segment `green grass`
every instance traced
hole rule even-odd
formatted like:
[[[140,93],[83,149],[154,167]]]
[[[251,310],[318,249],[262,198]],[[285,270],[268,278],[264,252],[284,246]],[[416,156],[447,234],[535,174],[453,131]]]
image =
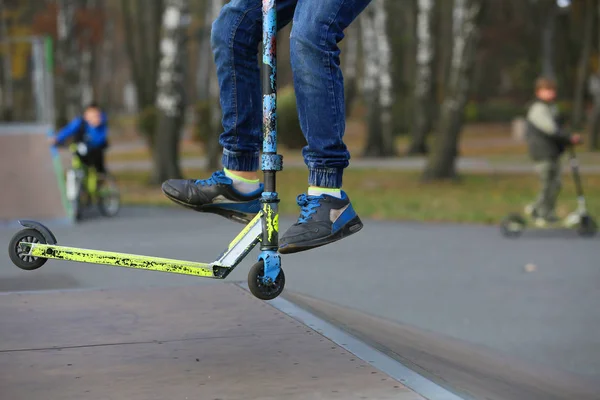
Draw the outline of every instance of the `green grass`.
[[[447,182],[426,184],[419,182],[419,173],[399,171],[349,170],[344,175],[344,188],[351,197],[354,207],[363,219],[427,221],[494,224],[507,213],[513,211],[521,211],[526,204],[534,199],[538,186],[537,178],[533,175],[509,174],[463,174],[460,183]],[[116,174],[122,190],[124,204],[134,205],[173,205],[161,192],[159,186],[147,186],[148,172],[124,172]],[[297,168],[288,168],[278,174],[278,189],[281,199],[280,210],[283,215],[297,215],[298,209],[295,203],[295,197],[307,189],[307,173],[305,169]],[[600,215],[600,175],[586,175],[583,179],[590,211],[594,215]],[[557,210],[560,215],[565,215],[576,207],[573,183],[567,174],[563,178],[563,188]],[[206,177],[206,172],[195,170],[185,171],[187,177]]]

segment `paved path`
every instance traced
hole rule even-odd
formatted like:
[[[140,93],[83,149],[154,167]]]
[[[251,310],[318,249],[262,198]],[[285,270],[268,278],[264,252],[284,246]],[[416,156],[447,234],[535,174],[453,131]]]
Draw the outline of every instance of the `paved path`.
[[[508,173],[532,173],[532,164],[520,162],[514,163],[494,163],[485,158],[460,157],[457,162],[458,169],[465,172]],[[422,171],[427,161],[424,157],[400,157],[388,159],[372,158],[361,158],[357,157],[351,159],[351,168],[372,169],[386,169],[412,171]],[[133,171],[146,171],[151,169],[151,162],[147,160],[135,160],[133,161],[112,161],[107,164],[111,170],[118,171],[128,170]],[[130,152],[145,146],[143,142],[136,141],[134,142],[120,143],[112,147],[110,152],[116,154]],[[181,162],[182,168],[190,168],[203,169],[206,165],[206,160],[203,156],[196,158],[184,158]],[[300,159],[284,159],[284,167],[305,167],[304,162]],[[582,165],[580,168],[583,173],[600,173],[600,165]],[[485,140],[485,145],[490,146],[494,141]],[[569,170],[568,162],[563,165],[564,170]],[[501,139],[502,143],[507,140]]]
[[[600,239],[580,239],[572,231],[528,233],[518,240],[503,239],[495,227],[374,222],[367,222],[361,233],[339,243],[310,252],[283,257],[288,290],[338,304],[476,346],[481,346],[498,355],[514,357],[531,366],[540,365],[564,375],[600,381],[600,249]],[[60,244],[204,261],[212,260],[238,231],[241,226],[210,215],[201,215],[185,210],[141,209],[124,209],[121,218],[91,220],[74,227],[53,227]],[[0,259],[0,291],[83,288],[131,288],[223,284],[200,279],[101,266],[57,262],[52,261],[36,272],[21,271],[12,266],[5,252]],[[254,256],[250,256],[227,280],[243,281]],[[7,243],[14,230],[0,228],[0,242]],[[292,222],[286,218],[281,224],[283,229]]]
[[[371,169],[385,169],[411,171],[422,171],[427,161],[423,158],[406,158],[378,159],[358,158],[351,160],[350,168]],[[521,173],[532,174],[532,166],[529,164],[494,164],[483,158],[460,158],[457,163],[459,171],[472,172],[501,173]],[[151,166],[150,161],[141,161],[113,161],[108,163],[108,167],[113,171],[145,171],[150,170]],[[181,166],[184,168],[204,169],[206,165],[206,159],[202,157],[198,158],[186,158],[181,161]],[[582,172],[587,173],[600,173],[600,165],[584,165],[580,167]],[[284,167],[304,167],[305,165],[301,160],[284,160]],[[562,167],[566,171],[570,167],[566,164]]]

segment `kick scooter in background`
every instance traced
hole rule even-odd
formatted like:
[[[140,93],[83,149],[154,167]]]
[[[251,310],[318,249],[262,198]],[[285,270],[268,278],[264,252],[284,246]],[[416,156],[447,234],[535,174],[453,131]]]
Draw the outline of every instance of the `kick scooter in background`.
[[[26,220],[19,221],[25,228],[14,235],[9,244],[9,256],[14,264],[23,270],[35,270],[45,264],[48,259],[54,259],[114,266],[221,279],[225,279],[259,242],[261,251],[256,263],[251,268],[248,275],[248,286],[253,295],[262,300],[270,300],[275,298],[284,290],[285,280],[278,252],[278,205],[279,199],[276,190],[276,173],[282,170],[282,156],[277,153],[276,43],[277,21],[275,0],[262,0],[263,8],[263,55],[262,62],[263,112],[263,152],[261,169],[264,173],[264,191],[261,199],[262,205],[261,210],[233,241],[216,261],[205,263],[87,249],[59,246],[55,237],[50,230],[39,222]]]
[[[597,225],[595,220],[588,212],[579,170],[579,165],[573,145],[569,145],[569,160],[576,191],[578,208],[563,220],[560,220],[555,223],[547,225],[546,227],[539,227],[534,225],[534,229],[545,229],[561,227],[566,227],[572,229],[577,229],[578,234],[585,237],[594,237],[597,231]],[[504,236],[509,237],[517,237],[521,235],[527,226],[527,222],[534,223],[533,219],[529,221],[518,213],[513,213],[506,216],[502,221],[500,227]]]

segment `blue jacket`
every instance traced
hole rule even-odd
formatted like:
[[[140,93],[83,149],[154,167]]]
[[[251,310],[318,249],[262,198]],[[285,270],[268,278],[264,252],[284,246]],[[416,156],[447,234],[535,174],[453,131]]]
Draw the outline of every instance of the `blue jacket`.
[[[84,134],[83,141],[91,148],[96,148],[104,146],[107,144],[108,129],[107,116],[102,112],[102,121],[100,125],[96,127],[92,127],[81,117],[77,117],[61,130],[57,133],[56,140],[58,144],[59,144],[71,137],[76,135],[81,132]]]

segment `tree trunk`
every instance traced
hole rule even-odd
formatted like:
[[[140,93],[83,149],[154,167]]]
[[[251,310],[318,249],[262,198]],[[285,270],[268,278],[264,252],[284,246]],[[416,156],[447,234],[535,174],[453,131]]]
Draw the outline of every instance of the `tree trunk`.
[[[594,104],[590,124],[590,130],[589,151],[595,151],[600,149],[600,93],[596,93],[594,96]],[[599,80],[600,78],[595,78]]]
[[[58,40],[58,53],[62,68],[61,74],[59,74],[56,81],[57,87],[56,91],[59,121],[62,125],[79,114],[81,101],[79,82],[79,63],[80,59],[76,44],[75,31],[75,13],[77,0],[58,0],[58,16],[57,20]]]
[[[210,43],[211,31],[211,25],[213,20],[212,3],[204,11],[204,19],[200,41],[198,59],[196,78],[197,92],[198,100],[203,101],[208,100],[210,95],[209,90],[209,84],[211,76],[212,52]]]
[[[2,109],[0,115],[0,121],[12,121],[14,112],[13,89],[13,84],[11,74],[11,47],[8,41],[9,38],[4,13],[5,6],[4,1],[0,0],[0,37],[7,39],[4,43],[2,48],[3,54],[2,58],[3,62],[2,68],[3,72],[1,79],[2,79],[2,86],[1,91],[2,97],[0,101],[2,104]]]
[[[436,180],[456,178],[455,161],[457,154],[459,135],[462,127],[464,111],[467,102],[471,84],[471,74],[473,70],[479,38],[479,26],[482,13],[482,8],[486,0],[455,0],[454,9],[454,41],[452,53],[452,61],[447,90],[442,107],[440,126],[434,147],[423,174],[423,180]]]
[[[392,121],[393,87],[393,83],[391,73],[391,51],[388,34],[387,24],[386,2],[381,0],[376,4],[375,11],[375,29],[377,36],[377,45],[379,68],[379,101],[381,116],[381,134],[384,146],[381,152],[380,156],[395,156],[396,154]]]
[[[592,151],[600,149],[600,55],[598,61],[599,61],[598,68],[595,74],[590,77],[590,92],[593,96],[594,102],[590,126],[589,149]],[[600,21],[600,0],[597,4],[597,13],[598,21]],[[597,28],[598,42],[600,43],[600,23]]]
[[[219,134],[222,130],[221,118],[222,114],[219,101],[220,95],[219,87],[216,72],[216,66],[213,61],[210,65],[210,73],[208,77],[208,86],[209,94],[211,99],[210,118],[211,133],[208,137],[206,145],[207,169],[212,171],[220,168],[221,156],[219,141]],[[220,11],[224,4],[224,0],[212,0],[211,13],[213,22],[218,16]]]
[[[368,116],[368,132],[367,145],[364,152],[364,156],[379,157],[395,156],[394,139],[392,128],[391,108],[392,102],[392,83],[390,69],[390,51],[386,28],[385,1],[379,1],[374,3],[363,12],[362,22],[363,44],[365,63],[365,91],[367,95],[369,107]]]
[[[186,29],[190,20],[188,0],[167,0],[163,16],[163,34],[160,45],[161,55],[157,85],[158,89],[156,104],[159,114],[159,123],[155,138],[154,155],[155,164],[153,182],[158,183],[171,178],[178,178],[182,177],[178,157],[178,148],[185,115],[185,55]]]
[[[417,65],[415,91],[415,119],[413,129],[412,140],[407,153],[413,155],[422,154],[426,154],[428,150],[426,142],[427,136],[432,129],[433,105],[435,103],[434,88],[434,76],[433,63],[435,51],[434,34],[433,28],[434,4],[434,0],[418,0],[417,37],[417,53],[416,55]]]
[[[449,73],[451,70],[452,56],[454,23],[453,18],[454,0],[440,1],[437,12],[438,22],[438,28],[436,33],[438,38],[436,45],[437,52],[435,51],[437,57],[436,68],[437,81],[439,84],[438,88],[441,96],[436,95],[436,99],[445,97],[445,91],[448,86]],[[438,106],[436,108],[436,114],[439,114]]]
[[[103,40],[100,56],[100,69],[98,74],[99,78],[99,100],[108,111],[111,111],[110,106],[112,103],[112,86],[111,82],[112,72],[114,69],[112,64],[115,57],[114,51],[115,47],[115,24],[113,18],[107,18],[105,22]],[[103,15],[109,15],[109,9],[103,1]]]
[[[415,82],[416,60],[416,20],[417,14],[416,0],[405,0],[401,1],[387,1],[386,6],[387,16],[402,16],[398,19],[394,19],[394,23],[387,24],[387,30],[390,46],[393,50],[391,54],[391,71],[394,102],[392,108],[392,125],[395,136],[410,133],[413,124],[414,100],[410,93],[414,92]]]
[[[357,66],[358,56],[359,32],[357,24],[351,24],[348,28],[345,39],[346,41],[344,66],[345,98],[345,113],[347,118],[351,114],[352,108],[358,91],[357,84]]]
[[[94,63],[94,53],[92,48],[91,37],[92,34],[89,29],[84,29],[81,35],[82,35],[82,43],[80,69],[79,77],[80,85],[80,104],[85,106],[91,102],[94,98],[94,91],[92,79]],[[86,9],[90,10],[95,7],[95,0],[84,0],[84,5]]]
[[[557,10],[556,1],[550,1],[547,6],[545,23],[542,32],[542,72],[545,77],[555,79],[556,75],[555,69],[554,50],[555,42],[554,44],[554,39],[556,28]]]
[[[585,4],[585,16],[584,29],[582,41],[583,45],[579,62],[577,73],[577,78],[573,105],[572,124],[575,129],[580,129],[583,121],[584,97],[584,93],[589,67],[588,69],[592,43],[592,36],[595,6],[594,8],[594,0],[587,0]]]
[[[137,1],[134,8],[133,0],[121,0],[122,11],[124,16],[125,44],[132,72],[132,76],[136,89],[138,109],[144,110],[154,105],[156,98],[159,62],[160,58],[159,48],[161,19],[164,9],[164,0]],[[150,145],[153,141],[152,137],[155,132],[144,132],[148,137]]]

